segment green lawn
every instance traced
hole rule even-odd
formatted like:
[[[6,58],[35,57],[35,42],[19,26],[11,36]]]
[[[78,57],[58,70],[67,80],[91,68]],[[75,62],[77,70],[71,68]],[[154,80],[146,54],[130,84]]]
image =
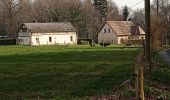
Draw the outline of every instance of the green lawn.
[[[7,100],[16,99],[19,97],[23,97],[26,99],[35,99],[39,96],[40,98],[47,99],[53,98],[54,99],[63,99],[65,100],[78,98],[81,99],[87,98],[91,96],[110,94],[114,86],[118,85],[130,77],[134,71],[133,64],[134,59],[137,53],[137,48],[129,48],[115,47],[111,46],[111,47],[104,48],[97,46],[98,47],[78,46],[71,46],[67,47],[59,46],[43,46],[39,47],[19,46],[0,46],[0,100]]]

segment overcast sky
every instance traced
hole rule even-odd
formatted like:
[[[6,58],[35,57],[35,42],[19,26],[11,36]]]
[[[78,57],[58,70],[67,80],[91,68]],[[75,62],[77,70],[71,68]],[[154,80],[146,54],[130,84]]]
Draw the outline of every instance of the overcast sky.
[[[133,8],[131,9],[144,8],[144,0],[113,0],[117,5],[119,8],[124,7],[126,5],[129,7],[131,7]],[[136,6],[134,6],[135,4]],[[152,1],[153,0],[151,0],[151,1]],[[136,4],[137,4],[138,5],[136,5]],[[132,6],[133,6],[134,7],[132,7]]]

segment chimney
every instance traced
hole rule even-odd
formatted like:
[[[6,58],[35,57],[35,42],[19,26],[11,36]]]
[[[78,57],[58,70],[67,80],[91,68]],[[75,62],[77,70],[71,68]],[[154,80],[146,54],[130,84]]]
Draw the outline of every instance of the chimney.
[[[38,23],[36,19],[33,19],[33,23]]]

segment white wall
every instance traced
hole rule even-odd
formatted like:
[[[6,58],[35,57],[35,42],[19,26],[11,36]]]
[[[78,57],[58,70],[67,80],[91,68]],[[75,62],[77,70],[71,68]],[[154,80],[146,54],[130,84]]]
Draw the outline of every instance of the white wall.
[[[121,42],[122,39],[127,40],[130,38],[131,39],[141,39],[139,40],[145,39],[145,35],[136,35],[134,36],[119,36],[118,39],[118,44],[122,44],[122,40]]]
[[[116,34],[115,33],[107,23],[106,23],[101,30],[98,35],[98,43],[104,43],[102,42],[106,43],[117,44],[118,43],[118,39]],[[105,34],[104,29],[106,29],[106,33]],[[109,34],[108,29],[110,29],[110,33]]]
[[[122,38],[124,40],[128,40],[128,37],[132,37],[130,36],[117,36],[117,34],[112,30],[110,26],[106,23],[100,31],[98,35],[98,43],[104,43],[102,42],[106,43],[117,44],[122,44],[122,40],[121,42]],[[141,39],[145,39],[145,35],[143,34],[141,35],[135,36],[135,38]],[[110,29],[110,33],[109,34],[108,29]],[[106,33],[105,30],[104,29],[106,29]]]
[[[130,36],[121,36],[119,37],[118,38],[118,44],[122,44],[122,40],[121,42],[122,39],[127,40],[128,40],[128,37]]]
[[[77,36],[76,32],[61,32],[63,33],[59,32],[61,33],[33,33],[32,36],[31,41],[32,39],[32,45],[52,45],[56,44],[60,45],[69,44],[74,45],[72,44],[77,44]],[[39,43],[37,43],[36,38],[39,38]],[[52,39],[52,40],[50,43],[49,38],[50,36]],[[73,37],[73,41],[71,41],[71,36]]]

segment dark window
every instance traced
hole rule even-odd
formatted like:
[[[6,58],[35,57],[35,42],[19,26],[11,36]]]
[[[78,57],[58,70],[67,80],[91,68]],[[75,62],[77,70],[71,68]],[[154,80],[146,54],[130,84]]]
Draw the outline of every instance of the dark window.
[[[104,33],[106,33],[106,29],[104,29]]]
[[[70,36],[70,40],[73,41],[73,36]]]
[[[108,33],[112,32],[110,31],[112,30],[108,29]]]
[[[22,28],[22,32],[27,32],[27,28]]]
[[[23,42],[23,39],[19,39],[19,43]]]
[[[49,42],[52,42],[52,37],[49,37]]]
[[[39,43],[39,38],[36,38],[36,43]]]

